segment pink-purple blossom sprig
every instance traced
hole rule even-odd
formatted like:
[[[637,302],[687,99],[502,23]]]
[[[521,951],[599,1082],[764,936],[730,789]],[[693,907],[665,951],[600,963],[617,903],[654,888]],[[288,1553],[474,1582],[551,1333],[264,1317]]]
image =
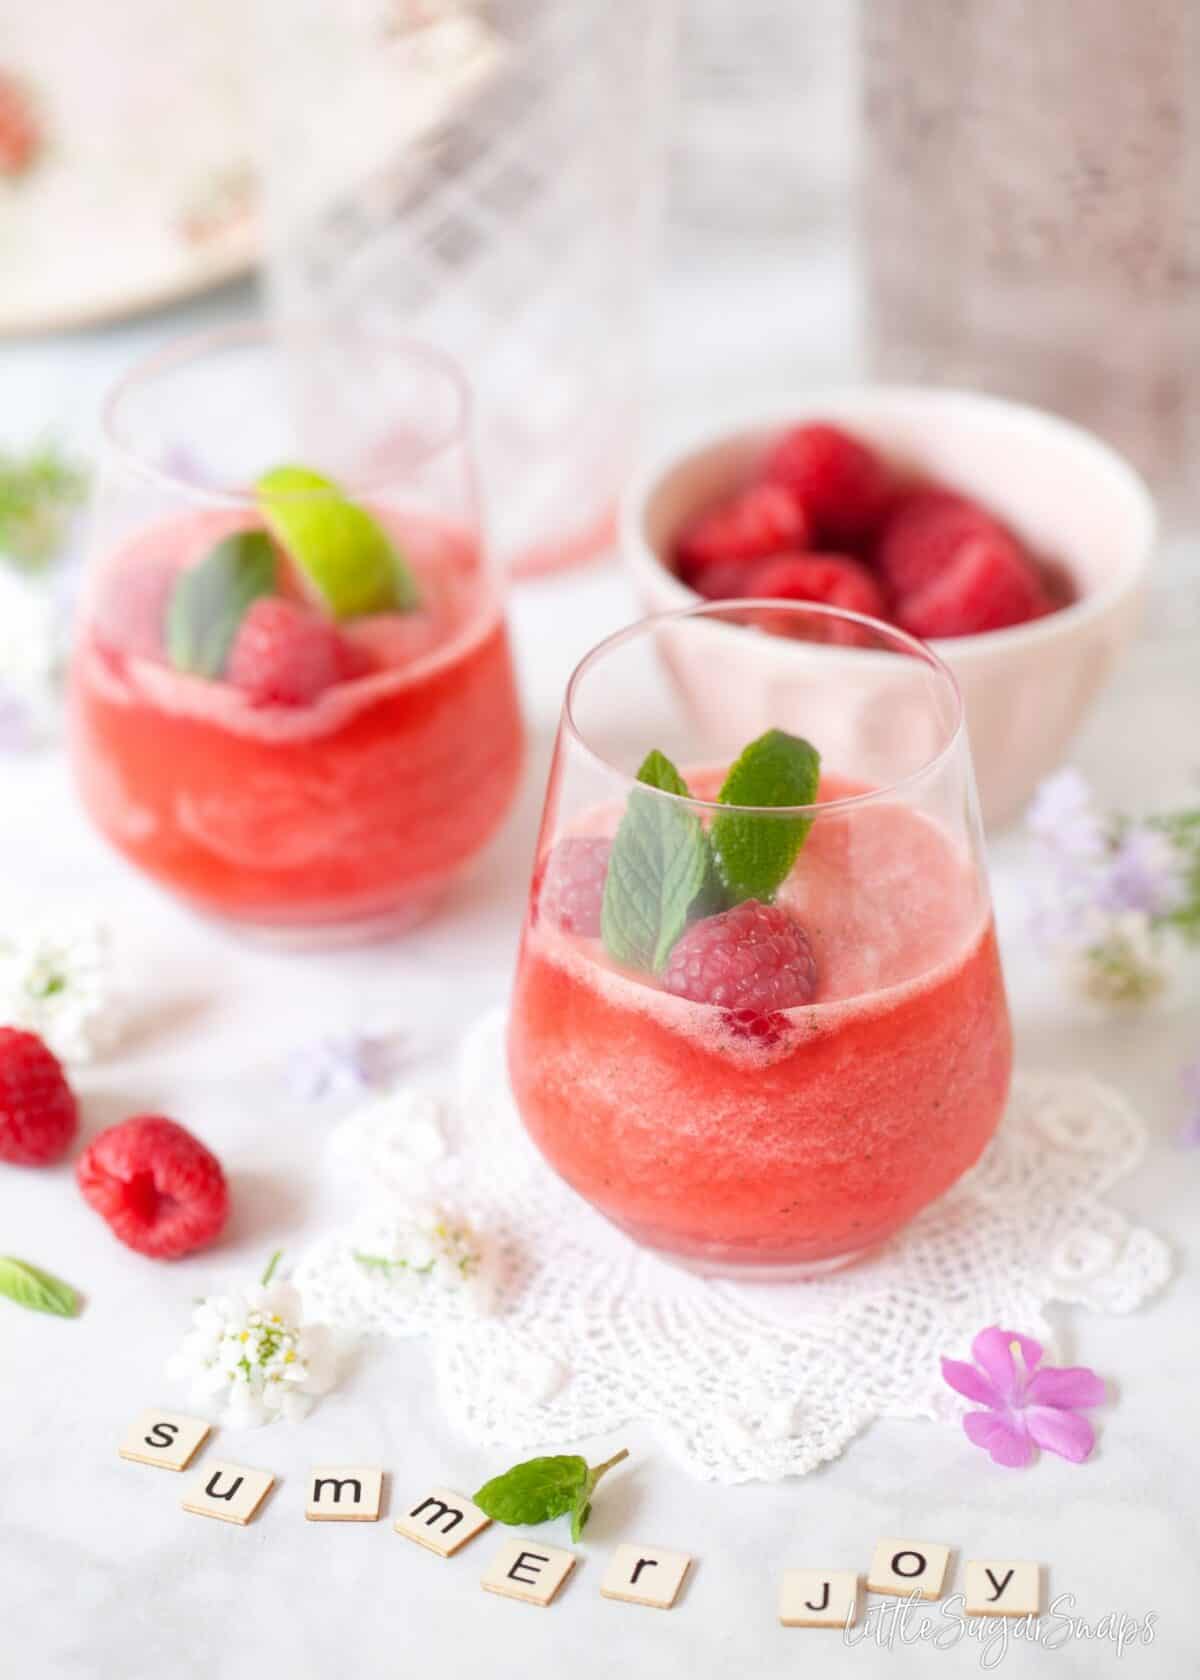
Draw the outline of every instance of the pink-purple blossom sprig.
[[[1059,1368],[1042,1364],[1043,1346],[1018,1332],[993,1326],[977,1334],[971,1345],[973,1363],[942,1357],[941,1366],[944,1380],[961,1395],[985,1409],[965,1413],[962,1426],[970,1441],[988,1451],[993,1461],[1007,1467],[1026,1467],[1039,1447],[1077,1463],[1089,1457],[1096,1439],[1092,1423],[1079,1410],[1099,1405],[1106,1399],[1104,1381],[1088,1367]]]
[[[1068,767],[1043,782],[1027,814],[1026,825],[1047,865],[1034,887],[1030,928],[1042,948],[1062,961],[1087,994],[1105,1003],[1142,1002],[1163,987],[1172,946],[1187,942],[1200,944],[1200,809],[1138,819],[1102,810],[1084,776]]]

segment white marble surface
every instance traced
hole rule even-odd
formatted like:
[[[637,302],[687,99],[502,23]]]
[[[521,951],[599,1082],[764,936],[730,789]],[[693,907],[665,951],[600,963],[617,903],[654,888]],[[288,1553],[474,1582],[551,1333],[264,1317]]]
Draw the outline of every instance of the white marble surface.
[[[946,1540],[964,1557],[1035,1557],[1049,1564],[1050,1593],[1074,1592],[1077,1616],[1158,1614],[1157,1639],[1120,1659],[1128,1673],[1182,1678],[1196,1671],[1192,1594],[1199,1564],[1200,1447],[1194,1427],[1199,1157],[1175,1149],[1178,1065],[1200,1051],[1196,1008],[1182,999],[1136,1024],[1086,1016],[1035,963],[1023,932],[1014,840],[995,847],[997,897],[1021,1055],[1028,1066],[1091,1068],[1144,1107],[1153,1138],[1145,1163],[1113,1199],[1171,1240],[1180,1274],[1162,1299],[1134,1319],[1063,1315],[1065,1349],[1112,1382],[1097,1455],[1081,1468],[1048,1456],[1026,1473],[1000,1471],[956,1431],[923,1424],[876,1426],[839,1461],[800,1483],[722,1489],[692,1482],[640,1431],[588,1444],[598,1454],[627,1443],[633,1456],[607,1483],[579,1552],[583,1563],[548,1614],[481,1593],[477,1580],[499,1538],[488,1537],[444,1563],[377,1525],[306,1525],[300,1496],[305,1470],[321,1462],[379,1462],[389,1469],[388,1506],[434,1479],[469,1490],[499,1465],[453,1437],[439,1418],[423,1348],[405,1343],[364,1348],[341,1386],[303,1425],[219,1436],[220,1456],[272,1469],[281,1480],[259,1521],[244,1531],[181,1513],[181,1477],[119,1462],[114,1442],[142,1406],[182,1402],[161,1373],[195,1296],[223,1277],[253,1274],[277,1245],[297,1253],[332,1211],[320,1161],[329,1114],[288,1097],[284,1076],[289,1051],[317,1029],[369,1015],[430,1031],[442,1039],[506,993],[555,713],[568,669],[585,647],[629,616],[633,603],[616,570],[597,568],[519,590],[512,609],[534,751],[523,795],[502,837],[438,918],[395,947],[298,959],[254,948],[191,918],[127,871],[93,835],[73,801],[60,757],[0,761],[0,915],[35,903],[102,913],[116,925],[144,1008],[128,1044],[79,1080],[87,1135],[135,1110],[162,1109],[199,1131],[232,1173],[236,1212],[219,1249],[171,1266],[123,1250],[76,1194],[69,1167],[0,1176],[0,1248],[46,1264],[87,1291],[86,1313],[71,1324],[0,1306],[0,1674],[40,1680],[243,1680],[408,1675],[560,1677],[629,1674],[772,1680],[818,1665],[821,1675],[944,1675],[974,1672],[981,1654],[973,1640],[932,1656],[925,1645],[842,1645],[840,1634],[779,1629],[775,1601],[783,1567],[863,1567],[882,1533]],[[1138,649],[1104,699],[1081,744],[1080,759],[1111,798],[1163,803],[1195,786],[1196,649],[1181,642]],[[98,394],[131,354],[180,324],[176,320],[1,351],[2,434],[23,435],[39,417],[87,436]],[[666,1615],[599,1598],[604,1557],[623,1538],[694,1551],[699,1560],[678,1608]],[[1119,1666],[1111,1644],[1078,1641],[1056,1652],[1009,1649],[1000,1673],[1091,1677]],[[237,293],[187,313],[203,321],[244,308]]]

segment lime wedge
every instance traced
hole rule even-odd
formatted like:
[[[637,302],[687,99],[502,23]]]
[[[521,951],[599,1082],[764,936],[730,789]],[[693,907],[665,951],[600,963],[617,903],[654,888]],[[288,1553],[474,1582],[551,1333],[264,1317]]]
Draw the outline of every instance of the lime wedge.
[[[419,604],[419,591],[408,563],[380,524],[366,510],[345,498],[336,484],[311,469],[284,464],[261,476],[254,489],[266,526],[331,613],[339,620],[373,612],[410,610]]]

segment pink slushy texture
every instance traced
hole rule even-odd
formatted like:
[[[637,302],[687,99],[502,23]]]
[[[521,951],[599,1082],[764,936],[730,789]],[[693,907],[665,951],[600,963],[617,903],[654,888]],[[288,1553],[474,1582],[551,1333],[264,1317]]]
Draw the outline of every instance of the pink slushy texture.
[[[786,1012],[790,1030],[765,1048],[732,1032],[720,1010],[672,997],[608,961],[599,942],[563,934],[545,918],[531,917],[519,961],[509,1043],[512,1084],[525,1124],[550,1163],[588,1200],[645,1244],[712,1265],[786,1266],[834,1260],[883,1241],[948,1187],[978,1158],[1002,1116],[1011,1070],[1011,1036],[993,925],[977,876],[938,826],[904,806],[870,802],[818,817],[791,876],[776,897],[802,920],[816,947],[820,977],[815,1003]],[[612,812],[594,814],[589,832],[609,832]],[[821,799],[855,790],[827,778]],[[689,782],[703,796],[703,776]]]

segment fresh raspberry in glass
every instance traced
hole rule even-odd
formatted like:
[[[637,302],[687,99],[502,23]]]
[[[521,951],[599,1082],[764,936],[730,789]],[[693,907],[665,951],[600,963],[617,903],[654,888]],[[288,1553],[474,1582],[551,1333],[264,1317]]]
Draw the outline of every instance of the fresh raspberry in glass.
[[[799,922],[782,908],[751,899],[693,924],[672,947],[663,978],[667,990],[680,997],[734,1011],[750,1010],[765,1014],[811,1003],[819,985],[816,962],[809,937]]]
[[[607,838],[567,837],[556,843],[547,860],[537,901],[539,913],[565,931],[587,937],[599,937],[601,930],[601,912],[612,842]]]

